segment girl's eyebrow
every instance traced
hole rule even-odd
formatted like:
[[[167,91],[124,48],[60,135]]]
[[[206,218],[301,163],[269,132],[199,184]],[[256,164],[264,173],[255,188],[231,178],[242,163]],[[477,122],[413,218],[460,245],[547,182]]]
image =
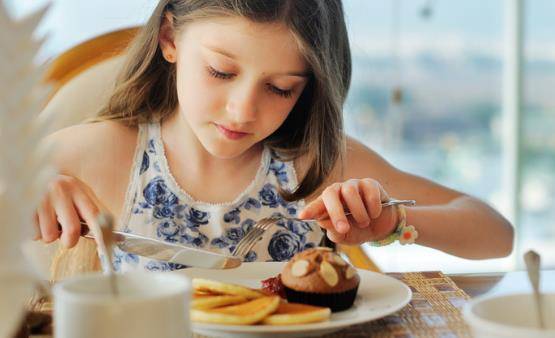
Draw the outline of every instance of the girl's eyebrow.
[[[206,45],[203,45],[204,48],[216,53],[220,54],[231,59],[235,60],[239,59],[235,55],[229,52],[218,47]],[[280,73],[274,75],[287,76],[291,76],[307,78],[311,74],[307,71],[292,71],[290,72]]]
[[[218,47],[213,46],[203,45],[204,48],[208,49],[213,52],[220,54],[232,59],[237,59],[237,57],[233,54]]]

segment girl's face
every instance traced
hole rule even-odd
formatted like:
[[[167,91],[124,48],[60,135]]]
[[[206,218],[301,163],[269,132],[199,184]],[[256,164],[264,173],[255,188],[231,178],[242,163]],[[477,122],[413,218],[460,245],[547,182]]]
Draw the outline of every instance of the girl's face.
[[[174,52],[177,72],[177,90],[179,102],[179,109],[195,135],[207,151],[218,158],[232,158],[241,154],[273,133],[282,124],[297,101],[307,82],[308,66],[301,54],[292,33],[283,24],[271,23],[255,23],[241,17],[227,17],[207,20],[198,20],[187,25],[175,38],[172,43],[161,41],[162,50],[167,57],[167,52]]]

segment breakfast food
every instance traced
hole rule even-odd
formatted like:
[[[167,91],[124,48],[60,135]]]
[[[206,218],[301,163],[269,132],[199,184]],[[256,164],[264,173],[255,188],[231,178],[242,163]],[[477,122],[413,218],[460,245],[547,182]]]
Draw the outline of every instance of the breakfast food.
[[[289,302],[301,303],[323,307],[329,307],[333,312],[345,310],[352,306],[355,299],[360,281],[357,271],[337,254],[325,246],[306,250],[295,255],[286,265],[281,274],[281,281],[283,284],[286,296]]]
[[[295,303],[281,302],[276,312],[265,318],[262,322],[263,324],[272,325],[281,325],[304,324],[325,321],[330,317],[331,311],[329,308],[313,306],[304,304]]]
[[[196,278],[192,280],[193,284],[193,287],[196,293],[203,293],[218,294],[229,295],[242,296],[248,299],[254,299],[259,298],[265,296],[265,294],[256,290],[251,289],[243,286],[230,283],[226,283],[207,279]]]
[[[191,310],[191,320],[197,322],[223,324],[234,325],[246,325],[258,323],[266,317],[277,310],[280,300],[279,296],[265,296],[237,305],[220,307],[213,309],[204,310],[194,309]]]
[[[191,305],[193,309],[205,310],[229,305],[233,305],[242,303],[247,302],[247,298],[242,296],[230,295],[219,295],[209,294],[197,293],[193,295],[193,299]]]
[[[284,291],[283,285],[281,281],[281,275],[279,274],[275,277],[271,277],[261,281],[262,287],[262,291],[270,295],[277,295],[284,299],[286,299],[285,290]]]
[[[101,271],[101,266],[96,244],[94,240],[88,238],[80,237],[75,247],[69,249],[60,243],[53,256],[51,265],[50,266],[50,281],[55,282],[68,278],[86,273]]]
[[[195,278],[193,282],[194,293],[191,305],[191,320],[195,322],[231,325],[250,325],[254,324],[275,325],[289,325],[319,322],[329,319],[331,312],[329,308],[290,303],[276,295],[263,291],[256,290],[240,285],[205,279]]]
[[[259,290],[236,284],[200,278],[194,278],[192,282],[194,290],[193,300],[191,304],[191,320],[195,322],[231,325],[251,325],[255,324],[270,325],[292,325],[312,323],[328,320],[332,312],[344,310],[352,306],[355,299],[360,281],[360,277],[354,268],[329,248],[320,247],[306,250],[295,255],[284,267],[282,273],[276,276],[262,280],[262,289]]]

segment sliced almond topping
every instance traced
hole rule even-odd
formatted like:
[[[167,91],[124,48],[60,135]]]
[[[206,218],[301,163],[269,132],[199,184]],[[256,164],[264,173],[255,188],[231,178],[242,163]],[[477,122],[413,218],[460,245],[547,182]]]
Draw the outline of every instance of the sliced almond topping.
[[[326,261],[323,261],[320,266],[319,274],[329,286],[333,287],[338,284],[339,278],[335,269],[331,264]]]
[[[349,266],[346,270],[345,273],[345,277],[346,279],[350,279],[354,277],[356,273],[356,271],[353,267]]]
[[[332,255],[331,253],[331,258],[333,263],[337,264],[339,266],[345,266],[347,264],[344,259],[337,254],[333,253]]]
[[[292,275],[297,277],[301,277],[307,274],[309,269],[309,262],[306,260],[302,260],[302,259],[294,262],[292,266],[291,271]]]

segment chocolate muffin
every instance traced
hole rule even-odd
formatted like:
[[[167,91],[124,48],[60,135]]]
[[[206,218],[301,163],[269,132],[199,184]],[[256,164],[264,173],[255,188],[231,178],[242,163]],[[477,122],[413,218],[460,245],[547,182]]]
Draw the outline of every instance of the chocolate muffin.
[[[281,281],[283,284],[287,300],[291,302],[301,303],[318,306],[328,307],[334,312],[345,310],[352,306],[355,299],[360,281],[360,277],[355,269],[338,255],[328,248],[324,247],[319,247],[306,250],[295,255],[285,266],[281,274]]]

